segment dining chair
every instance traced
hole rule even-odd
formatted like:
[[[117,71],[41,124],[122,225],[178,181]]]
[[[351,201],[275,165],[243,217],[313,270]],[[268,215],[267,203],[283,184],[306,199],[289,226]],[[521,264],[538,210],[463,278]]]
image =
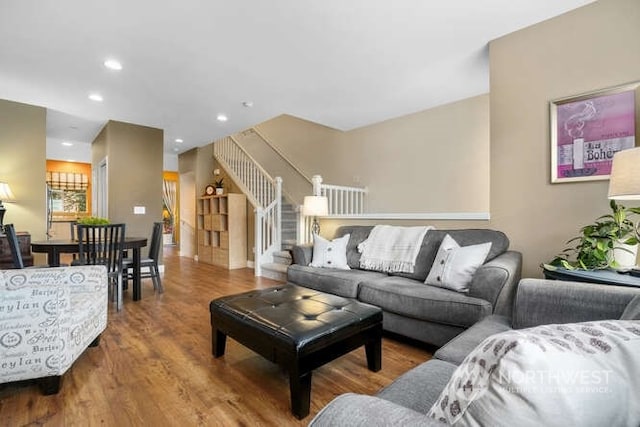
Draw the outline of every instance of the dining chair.
[[[154,290],[162,294],[163,290],[158,264],[161,244],[162,244],[162,236],[163,222],[155,222],[153,226],[151,240],[149,247],[148,256],[140,259],[140,278],[152,278]],[[133,278],[133,273],[129,271],[133,269],[133,259],[129,258],[123,260],[123,268],[125,281]],[[142,272],[142,268],[146,267],[148,271]]]
[[[121,311],[123,303],[123,280],[122,276],[123,272],[123,243],[125,236],[125,224],[90,225],[78,224],[77,228],[78,240],[79,244],[78,251],[78,259],[71,264],[92,265],[106,265],[110,284],[115,286],[116,310]]]
[[[6,235],[12,257],[13,267],[16,269],[22,269],[25,267],[20,250],[19,244],[15,230],[14,224],[4,224],[4,231]]]
[[[70,227],[70,240],[72,241],[76,241],[77,237],[77,228],[78,222],[76,221],[72,221],[69,223]],[[72,253],[72,260],[76,260],[78,256],[74,253],[73,255]]]
[[[5,224],[4,227],[5,234],[7,238],[11,254],[12,255],[13,269],[36,268],[47,268],[51,266],[48,265],[25,266],[16,232],[13,224]],[[60,264],[60,266],[69,266],[64,264]]]

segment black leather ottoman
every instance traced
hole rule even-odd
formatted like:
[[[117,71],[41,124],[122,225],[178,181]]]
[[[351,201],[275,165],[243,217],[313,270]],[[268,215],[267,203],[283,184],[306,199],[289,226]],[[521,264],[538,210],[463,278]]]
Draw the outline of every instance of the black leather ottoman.
[[[305,288],[291,284],[224,297],[212,301],[210,305],[212,332],[212,353],[217,358],[224,354],[227,335],[266,358],[282,366],[289,371],[292,413],[298,418],[304,418],[309,413],[312,370],[347,353],[360,346],[365,345],[368,368],[374,372],[381,369],[382,312],[380,308],[349,299]]]

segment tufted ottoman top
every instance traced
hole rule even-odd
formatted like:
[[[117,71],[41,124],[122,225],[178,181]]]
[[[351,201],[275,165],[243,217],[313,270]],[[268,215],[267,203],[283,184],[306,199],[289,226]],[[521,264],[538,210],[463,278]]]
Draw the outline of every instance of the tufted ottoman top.
[[[380,308],[350,299],[328,294],[291,284],[224,297],[211,301],[210,308],[213,322],[240,324],[251,328],[262,337],[273,341],[274,346],[282,347],[301,355],[341,340],[357,331],[382,321],[382,312]]]

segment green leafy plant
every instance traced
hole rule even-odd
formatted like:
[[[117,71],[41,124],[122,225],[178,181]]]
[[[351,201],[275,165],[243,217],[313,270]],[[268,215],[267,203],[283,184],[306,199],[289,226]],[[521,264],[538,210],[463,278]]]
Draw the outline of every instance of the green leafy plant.
[[[633,214],[640,214],[640,208],[626,208],[612,200],[610,204],[612,213],[604,215],[596,219],[595,223],[584,226],[580,230],[580,235],[571,239],[566,243],[574,245],[565,249],[550,262],[550,266],[563,267],[569,269],[603,269],[618,266],[613,256],[613,249],[618,242],[630,245],[638,244],[637,225],[629,217]]]
[[[86,225],[103,225],[110,224],[110,222],[108,219],[99,217],[95,217],[89,216],[90,217],[85,217],[78,219],[77,223],[79,224]]]
[[[219,180],[215,180],[214,182],[214,186],[217,188],[223,188],[223,184],[224,178],[220,178]]]

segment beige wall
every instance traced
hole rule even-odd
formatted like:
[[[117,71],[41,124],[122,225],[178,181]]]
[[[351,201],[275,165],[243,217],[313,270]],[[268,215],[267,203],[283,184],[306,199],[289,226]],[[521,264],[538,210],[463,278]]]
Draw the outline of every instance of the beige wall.
[[[370,189],[368,196],[368,211],[373,212],[405,212],[409,213],[452,212],[489,212],[489,95],[482,95],[406,116],[375,124],[348,132],[343,136],[340,166],[344,171],[350,171],[351,165],[355,163],[362,183]]]
[[[608,211],[607,189],[608,181],[550,184],[549,101],[555,99],[618,85],[640,79],[640,2],[636,0],[602,0],[556,18],[498,39],[490,44],[491,83],[490,102],[491,126],[491,225],[508,233],[514,248],[524,253],[524,276],[541,276],[539,264],[550,259],[564,248],[565,241],[577,234],[578,229]]]
[[[99,163],[106,154],[108,161],[108,209],[110,222],[122,222],[127,224],[126,235],[150,237],[153,222],[162,221],[163,134],[163,130],[110,120],[97,137],[92,146],[92,157],[93,167],[97,168]],[[147,213],[139,215],[133,214],[134,206],[144,206]]]
[[[46,186],[45,182],[46,162],[46,112],[44,108],[4,100],[0,100],[0,180],[8,182],[17,200],[17,203],[4,203],[7,210],[4,220],[5,223],[13,223],[18,231],[28,231],[31,235],[32,240],[44,240],[46,236]],[[40,263],[46,262],[45,258],[38,257],[35,262]]]
[[[489,95],[482,95],[439,107],[345,132],[341,132],[288,116],[281,116],[259,125],[259,129],[307,175],[322,174],[325,183],[343,185],[366,186],[369,191],[367,198],[367,211],[378,213],[414,213],[489,212]]]

